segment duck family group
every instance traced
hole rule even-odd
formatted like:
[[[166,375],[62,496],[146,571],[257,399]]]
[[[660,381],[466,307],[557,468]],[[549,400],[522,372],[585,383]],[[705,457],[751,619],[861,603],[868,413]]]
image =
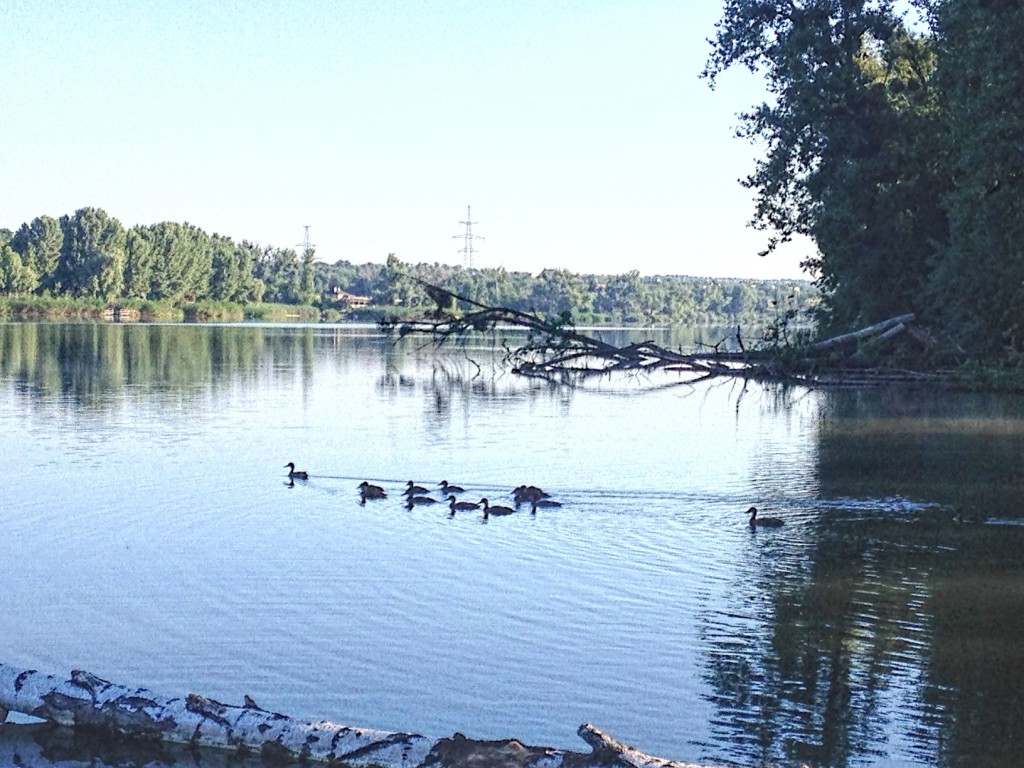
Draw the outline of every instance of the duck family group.
[[[466,489],[443,480],[437,485],[443,500],[436,499],[431,496],[431,490],[410,480],[402,492],[405,499],[405,505],[409,510],[415,507],[447,502],[452,517],[459,511],[482,509],[484,519],[494,516],[502,516],[512,514],[524,504],[531,504],[531,514],[535,514],[538,508],[560,507],[561,503],[551,498],[549,494],[537,486],[521,484],[511,492],[515,507],[491,504],[488,498],[483,497],[477,502],[459,500],[457,494],[464,494]],[[358,486],[362,505],[369,500],[387,499],[388,494],[384,487],[363,481]],[[297,469],[292,461],[284,466],[289,469],[288,476],[290,480],[305,480],[309,478],[308,472]]]
[[[447,502],[452,517],[459,511],[482,509],[484,519],[512,514],[525,503],[530,503],[532,514],[536,514],[538,508],[563,506],[539,487],[531,485],[521,485],[512,490],[515,508],[491,504],[485,496],[476,502],[458,500],[457,494],[464,494],[466,489],[443,480],[437,485],[444,500],[433,499],[430,489],[408,480],[402,493],[405,498],[405,506],[409,509],[420,506]],[[749,524],[752,529],[764,527],[775,528],[783,526],[784,521],[778,517],[764,516],[758,517],[758,509],[752,505],[746,512],[750,515]],[[369,500],[387,499],[388,493],[383,487],[364,480],[358,486],[362,505]],[[288,476],[290,480],[308,480],[308,472],[297,469],[292,461],[284,466],[289,470]]]

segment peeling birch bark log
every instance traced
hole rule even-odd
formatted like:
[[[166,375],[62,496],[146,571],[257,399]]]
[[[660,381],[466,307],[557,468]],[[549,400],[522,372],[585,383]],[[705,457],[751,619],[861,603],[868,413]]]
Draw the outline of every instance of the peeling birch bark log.
[[[662,759],[633,749],[587,723],[577,732],[592,748],[591,754],[525,745],[516,740],[485,741],[469,739],[460,734],[442,738],[341,725],[329,722],[305,722],[259,708],[248,696],[243,706],[225,704],[192,693],[183,698],[162,698],[145,689],[121,687],[83,671],[73,671],[67,680],[31,670],[18,670],[0,662],[0,709],[25,713],[67,728],[88,730],[141,741],[174,743],[225,750],[241,756],[256,756],[277,762],[326,762],[336,765],[396,768],[456,768],[460,766],[480,766],[532,768],[697,768],[691,764]]]

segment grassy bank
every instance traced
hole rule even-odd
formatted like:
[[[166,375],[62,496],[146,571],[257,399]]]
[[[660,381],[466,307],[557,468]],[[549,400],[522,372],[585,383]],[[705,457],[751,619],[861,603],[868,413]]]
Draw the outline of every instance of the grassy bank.
[[[239,322],[243,321],[318,322],[321,318],[321,312],[317,307],[266,303],[242,304],[231,302],[203,301],[180,304],[170,302],[133,299],[120,299],[109,303],[100,299],[42,296],[0,296],[0,318],[26,320],[101,320],[161,322],[187,321],[192,322]]]

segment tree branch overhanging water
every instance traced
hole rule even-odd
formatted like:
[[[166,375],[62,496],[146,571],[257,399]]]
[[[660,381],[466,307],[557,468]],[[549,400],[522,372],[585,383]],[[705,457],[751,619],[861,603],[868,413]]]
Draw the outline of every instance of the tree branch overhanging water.
[[[489,306],[413,277],[420,283],[437,306],[419,318],[386,317],[379,325],[400,338],[415,334],[427,334],[438,348],[474,333],[514,328],[526,331],[526,341],[514,347],[503,342],[505,353],[503,361],[516,374],[574,385],[592,377],[621,373],[650,373],[661,370],[689,374],[692,382],[718,377],[771,380],[808,385],[859,385],[893,383],[940,383],[944,378],[933,369],[917,370],[895,366],[896,355],[886,358],[881,348],[893,345],[896,339],[909,343],[919,352],[934,353],[939,344],[926,330],[914,324],[914,314],[904,314],[856,331],[813,343],[790,343],[785,317],[765,335],[765,340],[750,350],[744,344],[739,326],[733,337],[740,351],[724,351],[720,342],[691,353],[672,350],[648,340],[619,346],[576,330],[568,312],[552,320],[510,308]]]

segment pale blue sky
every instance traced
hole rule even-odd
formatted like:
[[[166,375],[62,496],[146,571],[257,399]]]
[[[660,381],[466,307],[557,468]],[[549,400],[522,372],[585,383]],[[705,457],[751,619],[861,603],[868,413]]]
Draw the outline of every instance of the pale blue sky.
[[[557,266],[583,272],[679,273],[714,276],[797,277],[806,244],[763,260],[756,253],[766,238],[748,227],[752,197],[737,181],[751,170],[756,149],[734,136],[738,113],[764,97],[756,77],[730,72],[713,92],[699,77],[722,0],[547,0],[439,2],[408,0],[70,0],[5,0],[0,7],[0,91],[5,105],[0,140],[0,225],[12,229],[40,214],[59,216],[83,206],[100,206],[127,225],[186,220],[210,232],[286,248],[299,244],[308,223],[320,259],[382,262],[390,251],[405,261],[461,263],[461,222],[472,205],[476,265],[533,271]]]

